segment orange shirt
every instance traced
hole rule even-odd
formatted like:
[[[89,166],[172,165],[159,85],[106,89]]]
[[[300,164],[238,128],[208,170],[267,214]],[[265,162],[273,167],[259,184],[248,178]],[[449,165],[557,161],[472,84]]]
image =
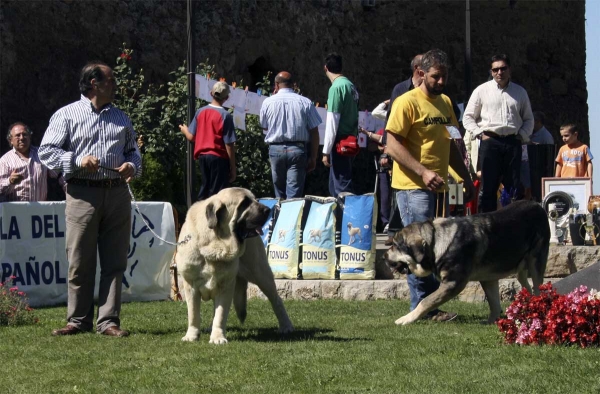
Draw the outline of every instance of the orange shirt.
[[[588,146],[578,141],[574,147],[570,147],[567,145],[563,145],[560,149],[555,162],[562,165],[560,177],[584,177],[586,174],[588,164],[593,158]]]

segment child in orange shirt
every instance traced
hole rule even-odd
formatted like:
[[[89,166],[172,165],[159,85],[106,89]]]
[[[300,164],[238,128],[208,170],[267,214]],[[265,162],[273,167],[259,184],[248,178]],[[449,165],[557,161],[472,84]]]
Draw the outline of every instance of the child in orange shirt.
[[[560,127],[560,132],[562,139],[565,144],[560,149],[556,161],[557,164],[555,173],[555,177],[592,177],[593,171],[593,167],[592,162],[593,156],[588,146],[582,143],[578,139],[578,127],[573,124],[568,124]]]

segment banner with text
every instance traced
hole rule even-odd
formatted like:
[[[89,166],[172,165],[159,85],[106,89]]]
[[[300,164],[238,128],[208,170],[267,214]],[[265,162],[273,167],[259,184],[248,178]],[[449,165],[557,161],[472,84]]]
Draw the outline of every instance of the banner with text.
[[[50,305],[67,302],[67,287],[68,265],[65,247],[65,202],[12,202],[0,204],[0,282],[4,282],[14,275],[14,285],[26,293],[31,306]],[[166,241],[175,242],[175,228],[172,208],[169,203],[157,202],[138,202],[141,213],[132,205],[132,222],[128,254],[128,266],[123,278],[123,301],[146,301],[167,299],[170,291],[170,278],[169,265],[176,248],[160,240],[151,233],[150,228]],[[96,275],[96,298],[98,293],[99,271],[99,257]],[[143,223],[142,216],[148,224]]]

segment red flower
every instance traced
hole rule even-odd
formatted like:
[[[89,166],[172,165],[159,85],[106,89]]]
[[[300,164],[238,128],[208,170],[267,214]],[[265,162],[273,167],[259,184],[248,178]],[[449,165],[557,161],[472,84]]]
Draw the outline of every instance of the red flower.
[[[531,344],[577,344],[582,347],[595,346],[600,346],[600,299],[595,296],[596,292],[593,289],[590,293],[585,286],[581,286],[565,296],[558,295],[549,282],[548,283],[540,286],[540,296],[534,296],[523,290],[517,294],[514,301],[506,310],[507,318],[498,320],[497,325],[504,337],[506,343]]]

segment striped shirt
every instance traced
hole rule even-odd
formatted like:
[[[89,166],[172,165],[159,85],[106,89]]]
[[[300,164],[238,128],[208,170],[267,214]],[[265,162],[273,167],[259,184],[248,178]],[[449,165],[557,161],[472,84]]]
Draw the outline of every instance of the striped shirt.
[[[58,178],[58,173],[50,170],[40,162],[38,155],[38,147],[30,146],[29,158],[24,158],[20,156],[14,148],[0,158],[0,201],[47,201],[47,177]],[[15,170],[24,177],[19,184],[11,184],[9,178]],[[59,183],[64,184],[64,180],[60,178]]]
[[[500,88],[495,80],[491,80],[475,88],[473,92],[463,115],[463,127],[472,133],[472,138],[475,138],[485,131],[489,131],[502,136],[519,134],[524,142],[528,142],[533,130],[534,120],[528,95],[524,88],[510,81],[505,88]]]
[[[265,143],[298,142],[308,142],[310,138],[309,130],[316,128],[322,123],[322,119],[317,112],[315,107],[308,98],[302,96],[294,92],[293,89],[284,88],[279,90],[276,94],[265,99],[261,107],[260,114],[260,124],[263,129],[267,130],[265,138]]]
[[[85,156],[92,155],[99,159],[101,167],[116,168],[127,162],[131,163],[136,170],[134,176],[140,176],[142,169],[142,160],[137,144],[136,136],[130,120],[126,114],[111,104],[104,106],[100,112],[96,113],[90,100],[82,94],[81,99],[58,110],[52,117],[39,149],[39,156],[41,160],[48,168],[62,172],[67,180],[73,177],[92,180],[115,179],[119,178],[119,173],[100,168],[96,173],[89,172],[80,166]]]

